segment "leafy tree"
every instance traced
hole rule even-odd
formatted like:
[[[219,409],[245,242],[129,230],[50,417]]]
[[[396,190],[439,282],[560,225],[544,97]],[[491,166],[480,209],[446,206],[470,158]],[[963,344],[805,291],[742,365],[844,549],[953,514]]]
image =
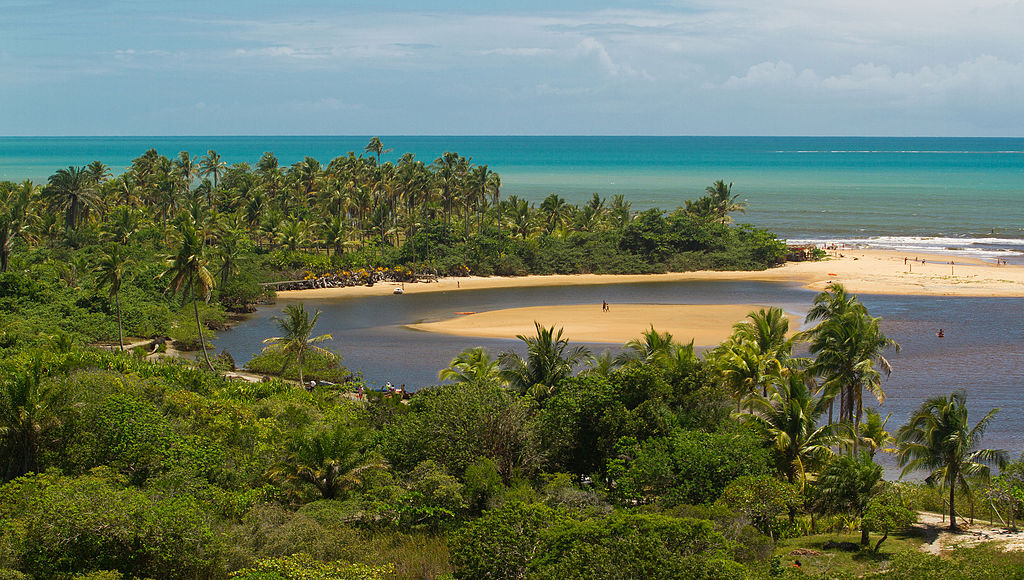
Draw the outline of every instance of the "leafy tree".
[[[967,395],[966,390],[956,390],[947,397],[938,396],[927,399],[911,416],[908,422],[898,430],[896,438],[899,446],[900,466],[904,467],[903,474],[918,470],[925,470],[929,472],[925,480],[929,485],[938,485],[949,492],[950,530],[957,530],[955,502],[957,488],[969,494],[971,482],[987,481],[990,476],[990,466],[1003,466],[1007,460],[1006,451],[979,448],[982,437],[999,409],[992,409],[971,428],[968,420]]]
[[[456,579],[486,579],[501,580],[526,578],[529,564],[542,546],[542,533],[545,529],[568,519],[567,511],[551,508],[542,504],[526,504],[514,502],[497,509],[485,512],[483,516],[470,522],[453,534],[449,546]]]
[[[718,501],[721,504],[748,517],[761,532],[775,538],[776,521],[778,517],[792,511],[799,498],[799,491],[795,486],[767,476],[744,476],[735,480],[726,487]]]
[[[305,385],[302,368],[304,352],[308,349],[318,349],[315,344],[333,339],[332,334],[326,334],[316,337],[310,337],[320,314],[318,309],[311,318],[302,303],[287,305],[284,310],[285,317],[273,317],[283,336],[266,338],[263,343],[280,344],[283,352],[294,360],[297,365],[300,385]],[[286,370],[289,360],[281,371],[282,373]]]
[[[878,553],[882,544],[887,538],[890,532],[905,529],[917,521],[917,514],[902,499],[898,494],[891,490],[887,490],[877,494],[868,501],[861,523],[862,531],[862,545],[867,545],[868,535],[871,531],[883,533],[873,548],[874,553]]]
[[[108,287],[110,296],[115,300],[120,350],[124,351],[124,336],[122,322],[120,300],[120,291],[126,275],[126,271],[130,263],[122,253],[121,246],[116,244],[111,246],[101,258],[97,270],[97,284],[102,287]]]
[[[398,470],[409,470],[424,460],[432,460],[454,474],[463,473],[467,467],[483,458],[493,459],[505,483],[510,482],[515,474],[530,475],[539,467],[540,459],[529,420],[530,410],[528,401],[496,385],[467,383],[433,387],[419,391],[409,404],[409,411],[385,429],[382,439],[382,452]]]
[[[70,166],[66,169],[60,169],[53,175],[49,177],[47,186],[43,188],[43,195],[50,200],[52,208],[65,213],[65,227],[68,231],[77,229],[87,216],[90,209],[98,209],[100,202],[96,192],[94,181],[85,167],[78,167]]]
[[[564,521],[549,527],[541,533],[542,542],[529,566],[528,577],[549,579],[582,578],[687,578],[701,579],[746,577],[746,570],[728,557],[728,543],[710,521],[651,514],[616,513],[604,518]]]

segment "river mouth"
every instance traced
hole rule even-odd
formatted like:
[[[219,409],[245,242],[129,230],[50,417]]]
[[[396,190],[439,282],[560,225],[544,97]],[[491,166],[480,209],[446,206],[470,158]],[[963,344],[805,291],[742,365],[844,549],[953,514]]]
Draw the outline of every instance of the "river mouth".
[[[801,320],[816,294],[795,284],[746,281],[689,281],[679,282],[475,290],[342,299],[304,301],[306,309],[322,311],[315,333],[332,333],[335,339],[325,345],[341,354],[347,367],[364,375],[367,385],[404,384],[410,392],[439,382],[436,375],[461,351],[481,345],[495,355],[510,350],[525,353],[521,340],[505,338],[483,338],[424,332],[406,325],[454,319],[457,312],[483,312],[517,308],[591,304],[597,317],[605,300],[614,313],[617,304],[764,305],[777,306]],[[859,296],[872,315],[882,317],[882,329],[903,347],[900,352],[887,355],[895,370],[882,384],[888,398],[879,408],[883,416],[893,413],[889,426],[895,429],[929,396],[946,395],[958,388],[967,388],[970,416],[979,418],[994,407],[1002,408],[983,441],[986,447],[1007,449],[1015,457],[1024,447],[1024,432],[1018,428],[1024,419],[1024,325],[1024,299],[873,295]],[[261,340],[279,333],[270,317],[281,314],[282,304],[262,307],[232,328],[219,333],[215,348],[228,350],[241,366],[262,348]],[[583,344],[597,354],[605,350],[618,353],[622,345],[584,342],[566,332],[573,344]],[[866,395],[865,405],[877,407],[875,400]],[[935,336],[941,327],[945,338]]]

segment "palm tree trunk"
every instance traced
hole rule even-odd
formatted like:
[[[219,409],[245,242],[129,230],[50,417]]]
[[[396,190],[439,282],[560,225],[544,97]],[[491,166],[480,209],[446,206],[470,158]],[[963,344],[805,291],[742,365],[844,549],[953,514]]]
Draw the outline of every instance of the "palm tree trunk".
[[[209,358],[201,323],[198,311],[197,299],[193,295],[193,303],[196,322],[205,361],[211,371],[216,372]]]
[[[300,387],[305,387],[304,380],[302,365],[303,351],[299,349],[298,356],[298,371],[299,381]]]
[[[124,345],[123,336],[122,321],[120,305],[119,297],[119,293],[115,293],[115,299],[119,336],[119,342],[120,350],[124,353]]]
[[[955,504],[955,477],[954,482],[950,484],[949,503],[950,523],[949,530],[957,530]]]

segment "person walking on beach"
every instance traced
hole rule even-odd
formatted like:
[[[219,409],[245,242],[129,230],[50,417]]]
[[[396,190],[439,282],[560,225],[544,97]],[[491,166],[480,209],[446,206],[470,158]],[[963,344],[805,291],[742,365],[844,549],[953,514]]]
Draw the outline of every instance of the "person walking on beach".
[[[603,301],[602,306],[602,311],[604,312],[608,311],[608,305],[606,301]]]

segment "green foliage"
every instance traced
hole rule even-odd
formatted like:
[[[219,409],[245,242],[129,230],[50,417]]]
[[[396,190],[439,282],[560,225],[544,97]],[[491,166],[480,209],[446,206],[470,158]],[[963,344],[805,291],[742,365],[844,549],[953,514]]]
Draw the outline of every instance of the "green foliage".
[[[729,559],[728,543],[709,521],[644,514],[617,513],[604,518],[578,521],[568,520],[552,525],[541,534],[541,544],[529,565],[528,577],[541,579],[590,578],[680,578],[711,579],[742,578],[746,576],[743,566]]]
[[[609,475],[616,483],[615,494],[624,501],[646,503],[658,499],[666,505],[713,503],[733,481],[741,477],[765,476],[769,470],[769,454],[751,433],[720,434],[678,430],[669,437],[650,439],[639,445],[628,440],[620,441],[618,451],[609,468]]]
[[[208,574],[215,566],[217,548],[213,533],[203,509],[190,496],[162,497],[124,486],[116,477],[98,471],[88,475],[72,478],[49,474],[24,477],[0,487],[0,513],[7,526],[16,526],[21,529],[17,558],[21,569],[37,577],[66,578],[77,572],[116,570],[131,576],[169,579]]]
[[[418,392],[409,406],[409,413],[400,416],[383,431],[381,449],[388,461],[399,470],[408,471],[424,460],[432,460],[450,473],[463,473],[468,466],[486,457],[493,460],[504,481],[510,482],[514,473],[531,474],[539,466],[539,458],[528,422],[529,402],[495,385],[459,384],[434,387]]]
[[[718,501],[725,506],[748,517],[758,529],[774,538],[777,530],[777,518],[781,515],[795,510],[799,497],[799,492],[794,486],[766,476],[745,476],[736,479],[727,486]]]
[[[253,567],[236,571],[229,577],[244,580],[382,580],[394,573],[394,566],[374,566],[362,564],[341,562],[321,562],[304,553],[299,553],[288,556],[261,560]]]
[[[457,579],[487,579],[502,580],[524,577],[531,560],[542,545],[542,533],[547,528],[569,519],[567,512],[539,504],[510,503],[498,509],[485,512],[481,518],[471,521],[452,535],[449,545]]]
[[[302,372],[304,380],[328,381],[334,383],[344,383],[352,380],[353,375],[342,363],[341,357],[333,352],[319,349],[304,351],[302,365]],[[263,349],[261,353],[255,356],[245,365],[246,369],[254,373],[280,377],[293,380],[299,380],[298,366],[294,364],[294,358],[286,354],[278,345],[272,345]]]

